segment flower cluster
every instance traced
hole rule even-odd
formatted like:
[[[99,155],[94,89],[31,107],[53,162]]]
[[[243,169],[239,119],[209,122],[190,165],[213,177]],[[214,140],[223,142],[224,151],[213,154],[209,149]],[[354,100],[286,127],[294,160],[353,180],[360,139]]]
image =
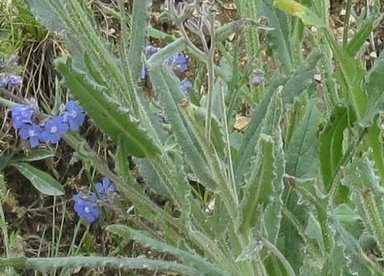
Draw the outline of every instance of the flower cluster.
[[[33,118],[34,110],[30,107],[26,105],[15,104],[11,109],[12,124],[13,128],[17,130],[21,139],[27,140],[32,148],[38,146],[40,142],[49,143],[58,143],[66,132],[70,130],[73,131],[77,131],[84,121],[85,117],[84,110],[78,106],[76,102],[70,99],[67,104],[64,113],[53,117],[49,119],[44,123],[40,124],[34,122]]]
[[[188,61],[187,57],[183,54],[182,53],[178,53],[168,58],[164,61],[164,65],[165,64],[171,68],[175,73],[183,73],[187,71],[188,69]],[[147,45],[144,50],[145,56],[148,58],[159,50],[160,49],[151,45]],[[192,86],[192,82],[188,80],[183,80],[180,84],[180,89],[184,92],[188,91]],[[147,70],[144,65],[143,66],[140,73],[140,79],[143,80],[145,79],[147,74]]]
[[[76,194],[71,198],[75,201],[74,208],[75,211],[80,218],[85,220],[90,223],[93,223],[100,215],[100,211],[99,207],[100,203],[104,202],[111,198],[116,191],[114,184],[106,177],[104,177],[101,182],[95,184],[96,193],[90,193],[86,195],[82,194]]]
[[[0,88],[10,87],[13,88],[18,88],[21,86],[22,80],[21,76],[9,74],[7,73],[0,73]]]
[[[3,73],[0,73],[0,88],[18,88],[22,85],[22,80],[21,76],[10,73],[4,73],[4,71],[9,71],[7,70],[13,71],[17,71],[13,68],[17,68],[18,58],[17,56],[13,55],[8,60],[4,61],[0,61],[0,68]]]

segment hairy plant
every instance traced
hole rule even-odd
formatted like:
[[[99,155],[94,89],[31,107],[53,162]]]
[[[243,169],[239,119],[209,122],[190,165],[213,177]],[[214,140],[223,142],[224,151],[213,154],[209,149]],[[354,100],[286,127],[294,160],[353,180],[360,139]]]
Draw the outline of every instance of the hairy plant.
[[[57,59],[55,63],[63,82],[94,122],[115,144],[114,167],[110,168],[90,147],[84,138],[73,132],[63,133],[63,138],[77,153],[83,162],[91,166],[114,183],[119,194],[133,203],[136,217],[149,226],[139,230],[124,224],[111,224],[106,228],[124,242],[131,240],[173,256],[178,262],[172,262],[128,257],[100,257],[0,258],[0,266],[27,267],[42,271],[75,266],[93,267],[142,268],[153,270],[171,270],[190,275],[373,275],[380,274],[384,247],[382,184],[384,180],[384,161],[379,120],[382,112],[383,53],[367,72],[359,59],[364,43],[377,23],[378,7],[358,22],[354,36],[339,43],[327,25],[329,1],[305,1],[306,5],[290,0],[259,0],[237,1],[241,20],[215,27],[215,7],[207,2],[185,1],[177,4],[171,0],[165,1],[164,13],[181,31],[182,37],[174,39],[149,57],[144,55],[144,48],[153,29],[149,23],[151,0],[133,0],[132,14],[128,17],[122,0],[116,16],[120,21],[119,52],[115,54],[97,30],[84,1],[68,0],[27,0],[33,15],[50,31],[60,33],[70,54]],[[204,96],[194,93],[195,85],[189,95],[182,91],[179,79],[166,60],[184,50],[206,69],[207,79],[200,84],[207,89]],[[146,184],[157,194],[167,199],[171,208],[160,207],[130,173],[127,158],[131,156]],[[242,98],[247,98],[251,107],[250,122],[241,133],[231,128]],[[146,97],[140,77],[144,63],[154,92]],[[241,37],[245,39],[245,65],[238,62]],[[255,85],[253,72],[262,72],[263,79]],[[238,42],[225,39],[234,32],[240,33]],[[190,37],[192,32],[199,38],[198,43]]]

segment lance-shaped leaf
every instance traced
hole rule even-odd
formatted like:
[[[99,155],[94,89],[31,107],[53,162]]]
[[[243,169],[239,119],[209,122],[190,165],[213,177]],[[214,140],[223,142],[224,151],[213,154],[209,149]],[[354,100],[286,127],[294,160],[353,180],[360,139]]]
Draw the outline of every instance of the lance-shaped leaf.
[[[315,177],[317,173],[319,161],[318,154],[318,135],[319,121],[321,117],[321,113],[316,106],[316,100],[311,100],[307,106],[306,114],[296,127],[288,145],[286,155],[286,171],[289,175],[301,178],[308,178]]]
[[[314,25],[320,27],[325,27],[325,25],[319,17],[312,11],[311,10],[300,3],[292,0],[274,0],[274,5],[281,10],[291,15],[299,17],[303,22],[306,25]]]
[[[268,22],[268,26],[274,29],[268,33],[269,40],[268,40],[271,44],[273,49],[273,53],[278,57],[280,61],[283,66],[285,72],[288,73],[292,70],[293,66],[292,55],[290,47],[290,42],[288,36],[289,33],[287,29],[288,27],[287,16],[282,13],[278,13],[278,11],[271,5],[270,1],[260,0],[254,0],[256,5],[256,11],[258,17],[263,17],[267,18]],[[238,2],[244,2],[243,0]]]
[[[245,184],[242,189],[243,198],[241,204],[242,219],[241,220],[240,231],[248,235],[253,227],[254,229],[257,218],[258,208],[261,204],[265,206],[269,202],[273,189],[273,182],[275,177],[274,170],[274,144],[273,139],[269,136],[261,135],[258,146],[255,150],[257,154],[256,158],[252,161],[251,166],[252,169],[250,175],[247,179]]]
[[[381,53],[379,57],[375,62],[373,66],[368,72],[365,78],[365,85],[366,93],[368,97],[369,115],[370,121],[377,114],[384,111],[384,95],[383,91],[384,83],[384,53]]]
[[[55,179],[47,173],[40,170],[28,164],[29,163],[18,162],[18,163],[11,164],[24,176],[29,180],[36,189],[43,194],[53,196],[64,195],[65,192],[61,184]]]
[[[101,268],[110,267],[118,269],[143,269],[155,271],[163,270],[166,271],[172,271],[180,273],[183,275],[198,275],[198,270],[192,268],[184,265],[169,261],[155,260],[143,257],[130,258],[114,257],[84,256],[77,256],[73,257],[49,257],[45,258],[41,257],[35,258],[18,257],[6,258],[0,258],[0,268],[11,266],[20,269],[29,269],[38,272],[39,270],[43,274],[47,274],[47,272],[53,272],[60,268],[69,269],[73,274],[75,269],[83,267],[92,268]]]
[[[342,181],[343,184],[350,188],[351,192],[351,200],[356,206],[359,216],[361,217],[367,231],[371,233],[375,239],[382,254],[384,253],[384,199],[383,201],[384,191],[380,185],[380,181],[374,170],[373,162],[369,158],[370,152],[364,154],[364,156],[351,162],[344,170],[344,177]]]
[[[183,97],[175,77],[171,75],[163,65],[159,65],[156,67],[149,70],[151,81],[164,108],[164,112],[167,119],[170,123],[180,146],[186,157],[186,162],[189,164],[201,183],[214,191],[217,187],[216,182],[213,178],[209,169],[209,165],[204,157],[203,142],[199,140],[191,125],[186,119],[185,111],[182,103]]]
[[[186,265],[198,269],[199,273],[204,274],[206,273],[210,275],[225,275],[225,273],[218,268],[207,260],[196,254],[184,250],[155,239],[148,234],[142,231],[138,231],[128,227],[124,225],[111,225],[107,227],[107,230],[120,236],[125,239],[129,238],[138,242],[146,246],[148,246],[158,251],[173,255],[182,261]]]
[[[147,36],[147,30],[149,25],[150,11],[152,0],[136,0],[133,2],[131,22],[130,43],[127,58],[128,65],[131,69],[132,79],[137,81],[141,68],[141,55],[143,51]],[[120,22],[124,23],[124,19]]]
[[[127,110],[123,110],[122,106],[111,99],[107,98],[105,94],[106,87],[101,86],[92,80],[85,74],[72,66],[70,58],[61,58],[56,61],[57,70],[64,76],[66,86],[70,89],[72,93],[89,115],[95,121],[96,125],[104,131],[115,143],[122,142],[126,143],[126,147],[130,154],[139,157],[154,156],[160,151],[145,134],[143,130],[138,125]]]
[[[321,57],[321,54],[318,49],[314,49],[305,61],[303,67],[298,69],[289,77],[287,81],[277,80],[271,83],[269,88],[265,92],[263,99],[256,108],[252,116],[240,148],[239,151],[238,158],[235,163],[235,175],[237,184],[241,186],[241,180],[246,172],[249,170],[249,160],[253,154],[253,150],[257,144],[261,131],[262,125],[268,125],[267,121],[269,116],[275,116],[273,109],[278,107],[274,106],[273,99],[276,93],[281,90],[281,95],[284,105],[289,105],[295,102],[302,92],[306,90],[311,85],[316,66]],[[285,83],[285,85],[278,88],[279,85],[283,85]]]

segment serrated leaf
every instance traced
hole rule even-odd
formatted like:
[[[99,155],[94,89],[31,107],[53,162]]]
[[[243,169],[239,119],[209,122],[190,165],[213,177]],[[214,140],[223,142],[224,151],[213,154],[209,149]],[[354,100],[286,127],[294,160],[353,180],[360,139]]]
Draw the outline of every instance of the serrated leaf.
[[[36,189],[43,194],[53,196],[57,196],[66,194],[64,190],[60,183],[47,173],[40,170],[32,166],[27,163],[18,162],[18,163],[11,164],[24,176],[29,180]]]
[[[138,169],[146,184],[155,192],[159,195],[166,197],[169,197],[169,194],[167,190],[166,185],[163,180],[164,179],[160,178],[152,164],[147,160],[145,159],[138,159],[134,161],[138,167]]]
[[[368,97],[369,113],[369,117],[371,120],[377,114],[384,111],[384,95],[383,91],[384,83],[384,53],[381,53],[379,57],[375,62],[371,69],[367,72],[365,79],[365,89]]]
[[[162,65],[158,65],[158,67],[149,70],[150,78],[154,88],[164,108],[164,112],[172,127],[178,142],[186,157],[186,161],[191,167],[194,172],[201,183],[210,189],[214,190],[218,188],[216,182],[213,178],[211,170],[209,172],[209,166],[202,153],[208,154],[201,148],[204,146],[202,141],[197,137],[196,130],[192,128],[197,125],[192,125],[188,120],[187,116],[181,103],[184,98],[175,76],[170,73],[169,70]]]
[[[134,107],[134,102],[132,98],[134,84],[129,76],[125,76],[121,70],[122,64],[121,60],[117,59],[107,42],[100,34],[85,7],[78,1],[54,0],[32,0],[34,1],[27,1],[32,11],[41,23],[51,31],[62,33],[68,49],[71,55],[75,57],[73,61],[76,67],[82,70],[86,70],[85,64],[87,56],[91,58],[91,62],[87,63],[88,69],[92,67],[90,74],[101,76],[104,81],[108,83],[107,94],[116,99],[123,100]]]
[[[141,56],[146,42],[147,35],[147,31],[149,24],[150,14],[150,10],[152,2],[151,0],[135,0],[132,6],[131,27],[132,25],[130,36],[130,44],[127,57],[129,62],[129,67],[131,68],[131,72],[133,80],[138,79],[142,64],[141,60]]]
[[[138,231],[131,228],[129,229],[132,239],[146,246],[148,246],[160,252],[167,253],[173,255],[182,261],[185,264],[197,268],[201,274],[207,273],[210,275],[226,275],[226,273],[222,271],[214,265],[209,262],[198,255],[178,248],[155,239],[151,237],[146,233],[142,231]]]
[[[282,95],[284,105],[288,105],[294,103],[301,93],[307,89],[313,82],[313,78],[316,72],[316,68],[317,64],[322,56],[322,54],[318,48],[314,48],[304,61],[299,67],[288,79],[286,83],[283,88]]]
[[[129,112],[123,111],[120,105],[105,96],[106,87],[99,85],[90,79],[82,72],[71,66],[71,62],[70,58],[61,58],[56,61],[57,70],[65,77],[65,83],[77,100],[79,100],[80,104],[94,120],[97,126],[103,130],[117,144],[121,138],[125,143],[129,153],[139,158],[157,155],[159,150],[150,140],[139,127],[136,122],[133,121]]]
[[[74,257],[57,257],[45,258],[41,257],[37,258],[25,258],[21,259],[11,258],[0,258],[0,267],[11,264],[13,260],[17,261],[17,267],[28,269],[35,271],[39,271],[44,274],[48,274],[48,272],[52,272],[60,268],[79,268],[83,267],[94,268],[101,268],[110,267],[118,269],[145,269],[155,271],[163,270],[166,271],[174,271],[182,274],[183,275],[198,275],[199,271],[191,267],[169,261],[155,260],[143,257],[130,258],[114,257],[82,256],[78,256]]]
[[[362,233],[363,229],[363,227],[361,219],[359,215],[348,205],[344,203],[339,205],[334,209],[334,213],[335,217],[345,229],[348,229],[348,231],[355,239],[359,238]]]
[[[275,124],[273,124],[277,117],[281,116],[282,109],[280,104],[281,100],[279,96],[282,89],[281,85],[276,90],[270,89],[266,92],[260,104],[258,105],[251,118],[250,123],[243,138],[240,148],[237,154],[237,159],[234,164],[235,172],[235,179],[238,186],[242,184],[245,173],[249,171],[250,165],[250,161],[255,152],[254,151],[263,128],[266,135],[272,133],[269,133]]]
[[[257,16],[260,17],[266,17],[268,21],[268,26],[274,29],[268,33],[269,41],[273,48],[273,53],[278,56],[279,59],[284,68],[284,72],[288,73],[292,70],[293,64],[291,50],[289,41],[287,37],[288,33],[286,29],[288,25],[281,22],[287,18],[280,18],[283,17],[287,17],[282,13],[277,13],[277,10],[271,5],[271,1],[259,0],[253,0],[255,1]]]
[[[290,176],[294,176],[298,178],[308,178],[315,177],[317,174],[319,161],[318,154],[318,131],[321,114],[316,106],[317,100],[311,100],[307,105],[306,114],[296,127],[287,147],[286,158],[286,171]]]
[[[351,192],[351,200],[356,206],[360,217],[361,217],[367,231],[371,233],[375,239],[382,254],[384,251],[384,205],[384,190],[380,184],[380,179],[376,174],[374,169],[373,162],[369,159],[370,151],[369,151],[360,158],[356,159],[344,169],[344,176],[342,180],[342,183],[350,188]]]
[[[255,151],[258,153],[255,159],[252,163],[252,170],[249,177],[246,177],[246,182],[242,189],[243,198],[241,204],[242,222],[241,220],[240,230],[244,233],[249,233],[254,226],[257,220],[257,214],[259,205],[266,205],[268,202],[273,190],[273,181],[275,177],[274,172],[274,154],[273,156],[274,148],[274,144],[273,140],[270,136],[266,136],[262,134],[260,138],[259,144]]]

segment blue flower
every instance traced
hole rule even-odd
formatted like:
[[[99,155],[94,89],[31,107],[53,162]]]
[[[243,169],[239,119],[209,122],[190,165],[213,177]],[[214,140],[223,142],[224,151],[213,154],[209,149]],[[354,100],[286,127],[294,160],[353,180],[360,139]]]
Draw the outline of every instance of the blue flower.
[[[29,145],[30,143],[31,148],[38,146],[40,139],[40,137],[42,130],[41,126],[36,124],[23,124],[20,129],[19,132],[21,139],[25,140],[29,140]]]
[[[22,82],[22,78],[20,76],[8,74],[6,73],[1,73],[0,76],[0,88],[10,86],[14,88],[19,88]]]
[[[188,70],[188,66],[187,61],[188,63],[187,57],[183,54],[179,53],[172,56],[165,61],[165,64],[169,65],[175,71],[181,73],[183,73]]]
[[[80,218],[85,220],[90,223],[93,223],[100,215],[100,211],[96,204],[97,199],[95,194],[93,193],[86,197],[79,194],[74,195],[72,198],[75,201],[74,208],[75,211]]]
[[[180,84],[179,86],[180,88],[183,92],[187,92],[190,88],[192,88],[193,85],[191,81],[187,80],[183,80]]]
[[[64,133],[68,131],[68,124],[63,121],[63,115],[59,115],[52,118],[46,122],[43,132],[41,133],[39,137],[41,141],[45,142],[58,143],[62,137]]]
[[[158,48],[153,46],[149,44],[150,45],[148,45],[144,48],[144,52],[147,58],[154,54],[155,53],[160,49]]]
[[[24,124],[31,124],[32,122],[33,109],[28,106],[24,105],[14,104],[11,109],[12,123],[13,128],[17,129],[21,128]]]
[[[140,78],[141,80],[145,80],[147,73],[148,75],[148,71],[145,66],[146,65],[142,65],[142,67],[140,73]]]
[[[77,131],[82,124],[83,124],[85,117],[84,110],[78,106],[76,102],[73,100],[71,100],[67,102],[65,114],[64,112],[63,117],[63,121],[68,123],[69,125],[70,130],[75,131]]]
[[[102,180],[102,182],[99,182],[95,184],[95,188],[97,193],[97,195],[101,200],[105,200],[111,196],[116,190],[116,188],[113,183],[111,183],[109,179],[106,177],[105,176]]]
[[[14,75],[10,75],[8,81],[8,85],[14,88],[16,88],[20,87],[22,83],[22,79],[21,76]]]

